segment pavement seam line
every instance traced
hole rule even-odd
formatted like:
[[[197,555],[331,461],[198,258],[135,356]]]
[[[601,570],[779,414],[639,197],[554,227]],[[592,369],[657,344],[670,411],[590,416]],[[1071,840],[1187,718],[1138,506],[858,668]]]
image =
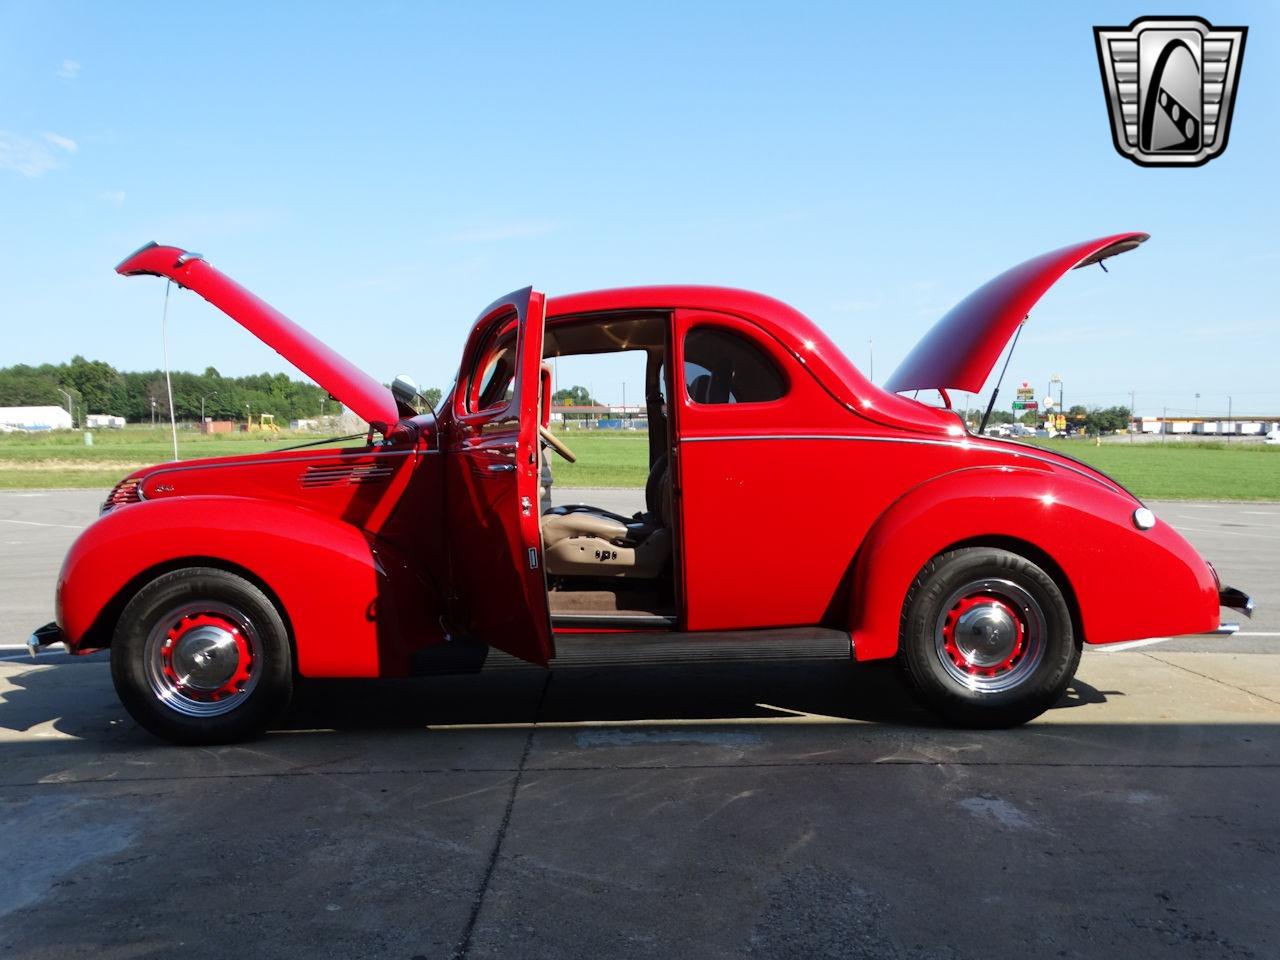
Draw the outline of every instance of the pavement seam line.
[[[538,773],[665,771],[674,772],[685,771],[777,769],[845,769],[877,767],[996,768],[1187,770],[1257,770],[1280,769],[1280,762],[1243,762],[1221,763],[1181,762],[1085,762],[1020,760],[952,761],[923,758],[872,759],[840,761],[637,764],[570,765],[541,766],[530,769]],[[521,773],[520,768],[483,767],[413,768],[385,768],[366,770],[327,770],[305,769],[268,772],[119,778],[105,777],[58,781],[30,781],[0,782],[0,789],[79,787],[89,785],[120,785],[251,779],[307,777],[342,777]]]
[[[1264,701],[1280,706],[1280,702],[1264,695],[1208,675],[1149,653],[1145,653],[1142,655],[1161,663],[1171,666],[1189,673],[1202,679],[1208,680],[1244,694],[1250,697],[1255,697]]]
[[[534,713],[534,721],[527,734],[520,759],[516,769],[500,826],[461,938],[453,956],[457,960],[464,960],[469,955],[475,930],[487,892],[500,857],[501,851],[510,823],[518,792],[537,728],[537,724],[551,679],[552,673],[548,670]]]

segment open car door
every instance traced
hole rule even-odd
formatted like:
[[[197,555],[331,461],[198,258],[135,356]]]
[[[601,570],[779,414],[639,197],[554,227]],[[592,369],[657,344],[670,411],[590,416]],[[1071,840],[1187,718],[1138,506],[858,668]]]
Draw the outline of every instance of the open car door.
[[[543,563],[539,503],[539,445],[541,369],[545,297],[528,287],[495,301],[480,314],[469,339],[441,438],[446,464],[446,522],[454,603],[450,626],[466,636],[543,666],[554,654]]]

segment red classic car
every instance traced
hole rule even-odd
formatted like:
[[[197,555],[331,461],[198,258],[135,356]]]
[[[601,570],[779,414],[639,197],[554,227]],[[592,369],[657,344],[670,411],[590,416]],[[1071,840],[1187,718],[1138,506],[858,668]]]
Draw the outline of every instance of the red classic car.
[[[1015,725],[1037,716],[1065,694],[1083,645],[1220,630],[1220,604],[1250,612],[1245,594],[1221,587],[1211,566],[1124,487],[1086,464],[1034,446],[971,435],[946,398],[948,388],[977,393],[1033,305],[1065,272],[1137,247],[1147,235],[1126,232],[1062,248],[1015,267],[980,288],[942,318],[881,389],[865,379],[813,322],[780,301],[740,290],[691,286],[618,289],[551,298],[525,288],[484,308],[467,341],[456,382],[433,416],[415,412],[411,386],[384,387],[194,253],[149,243],[117,266],[119,274],[164,276],[202,296],[270,345],[371,425],[364,445],[168,463],[136,471],[113,488],[98,519],[71,547],[57,584],[57,620],[32,635],[31,649],[60,640],[75,654],[110,647],[112,675],[123,703],[143,727],[174,742],[220,742],[254,736],[287,703],[296,678],[405,676],[429,671],[439,651],[503,650],[539,665],[553,661],[557,633],[600,631],[625,644],[627,631],[770,631],[785,645],[789,627],[822,626],[846,631],[857,661],[897,658],[910,690],[945,721],[976,726]],[[566,438],[551,433],[548,358],[637,350],[645,358],[649,469],[645,510],[629,517],[586,506],[540,509],[540,460],[545,448],[573,461]],[[1160,592],[1160,603],[1137,603],[1127,586],[1135,569]],[[899,393],[936,390],[946,405],[927,405]]]

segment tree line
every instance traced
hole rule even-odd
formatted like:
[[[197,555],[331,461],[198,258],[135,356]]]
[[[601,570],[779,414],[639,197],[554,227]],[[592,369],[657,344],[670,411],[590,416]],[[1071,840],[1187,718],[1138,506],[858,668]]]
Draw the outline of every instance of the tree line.
[[[163,371],[119,371],[108,363],[76,355],[67,363],[0,367],[0,406],[50,405],[68,407],[63,391],[71,395],[75,424],[83,425],[86,414],[112,414],[133,422],[169,419],[169,403]],[[202,407],[206,418],[241,420],[267,412],[282,420],[309,418],[340,413],[340,407],[321,388],[280,373],[225,377],[211,366],[202,373],[171,371],[174,414],[178,420],[199,420]]]
[[[1131,422],[1131,412],[1126,406],[1114,406],[1106,408],[1073,405],[1064,413],[1070,430],[1082,432],[1092,436],[1127,430]],[[994,410],[988,422],[992,424],[1005,424],[1022,423],[1033,427],[1039,425],[1045,416],[1042,412],[1030,411],[1020,414],[1010,412],[1006,410]],[[976,426],[983,412],[970,407],[969,414],[970,421]]]

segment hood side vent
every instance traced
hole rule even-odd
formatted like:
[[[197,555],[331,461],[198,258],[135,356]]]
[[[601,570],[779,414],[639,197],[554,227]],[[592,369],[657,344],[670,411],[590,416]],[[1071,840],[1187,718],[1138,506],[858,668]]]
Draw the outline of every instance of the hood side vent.
[[[381,482],[386,480],[394,471],[390,465],[371,462],[352,464],[321,464],[308,466],[300,477],[301,485],[305,488],[354,485]]]
[[[100,508],[100,516],[115,507],[126,504],[139,502],[143,499],[141,491],[142,478],[126,478],[118,483],[112,490]]]

